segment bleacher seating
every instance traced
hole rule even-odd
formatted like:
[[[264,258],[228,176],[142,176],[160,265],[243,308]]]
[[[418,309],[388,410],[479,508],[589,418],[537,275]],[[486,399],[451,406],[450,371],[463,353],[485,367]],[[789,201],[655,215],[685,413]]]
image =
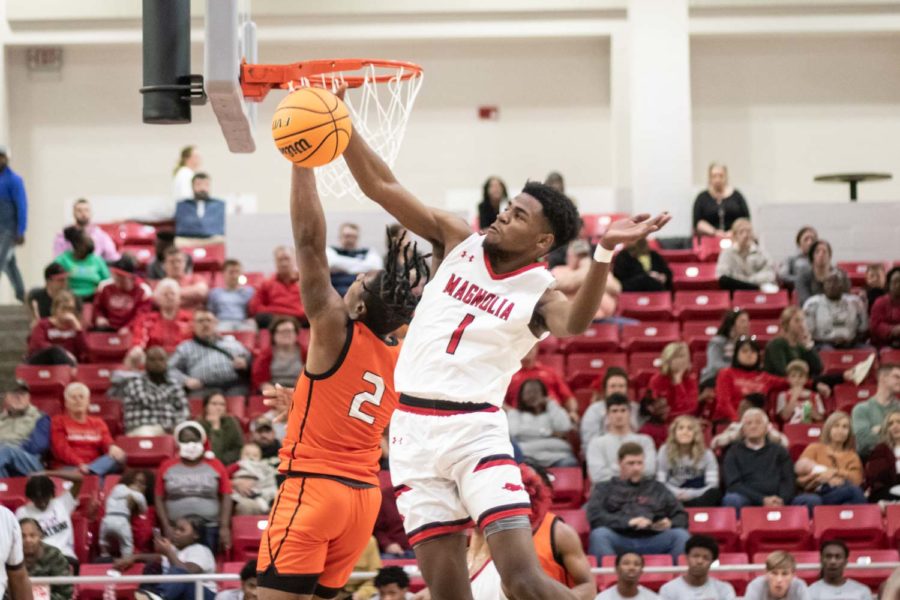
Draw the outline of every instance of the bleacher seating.
[[[117,333],[97,332],[88,332],[86,336],[86,342],[89,362],[121,362],[131,346],[131,334],[121,335]]]
[[[549,472],[553,479],[553,504],[554,508],[577,508],[581,503],[583,495],[584,480],[581,467],[559,467],[549,469]]]
[[[682,321],[701,320],[709,320],[718,322],[724,312],[731,308],[731,300],[728,291],[706,290],[702,291],[675,291],[673,309],[677,317]]]
[[[783,507],[746,507],[741,510],[741,538],[744,548],[748,553],[769,552],[776,550],[805,550],[809,542],[811,530],[807,508],[799,506],[785,506]]]
[[[231,559],[237,561],[245,561],[258,556],[260,541],[267,524],[267,516],[245,515],[237,515],[232,517],[231,527],[232,531],[232,540]]]
[[[683,290],[718,290],[718,280],[715,273],[716,268],[715,264],[705,263],[676,263],[669,266],[673,274],[673,286],[676,291]]]
[[[709,340],[718,332],[719,323],[710,321],[686,321],[683,325],[682,339],[687,342],[692,353],[699,352],[705,353]]]
[[[622,316],[642,320],[669,320],[673,318],[673,307],[670,292],[642,292],[624,293],[619,296],[619,311]]]
[[[796,461],[805,448],[812,443],[819,441],[822,430],[821,424],[785,424],[783,428],[783,432],[788,439],[791,458]]]
[[[885,532],[881,510],[876,504],[862,505],[815,506],[813,513],[813,535],[817,546],[823,541],[831,539],[841,539],[852,549],[878,549],[884,547],[885,539]]]
[[[873,352],[873,350],[824,350],[819,353],[823,364],[823,370],[824,374],[840,374],[868,358]],[[868,379],[873,380],[874,374],[874,369],[869,372]]]
[[[173,436],[120,436],[116,438],[116,445],[125,451],[127,458],[128,467],[157,467],[165,460],[176,455],[176,446]]]
[[[607,368],[615,366],[625,369],[627,365],[626,355],[622,354],[572,354],[568,356],[566,370],[566,379],[570,387],[574,389],[590,386],[598,377],[602,378]]]
[[[93,394],[103,394],[108,390],[111,385],[111,379],[112,373],[122,365],[109,363],[111,364],[82,364],[78,365],[75,376],[75,380],[84,383],[90,389]]]
[[[667,344],[680,340],[679,324],[677,322],[661,321],[653,322],[644,322],[634,325],[629,324],[622,327],[622,346],[627,352],[646,351],[660,352]]]
[[[751,318],[778,319],[781,313],[789,304],[789,299],[787,291],[783,290],[773,293],[766,293],[759,291],[739,291],[734,291],[733,300],[733,306],[739,307],[747,312]]]
[[[849,560],[850,565],[857,564],[864,565],[881,562],[896,563],[900,558],[896,549],[875,549],[855,550],[851,549]],[[863,570],[848,570],[848,576],[875,590],[885,581],[891,576],[893,569],[869,569]]]
[[[740,535],[736,510],[731,507],[710,507],[708,508],[687,508],[688,520],[688,530],[693,534],[707,535],[717,540],[722,551],[731,551],[739,549]]]
[[[41,366],[20,364],[16,366],[15,377],[23,380],[28,384],[31,396],[50,396],[61,397],[64,389],[72,379],[72,368],[65,365]]]
[[[868,400],[871,396],[875,394],[876,386],[872,385],[866,385],[856,386],[851,383],[844,383],[835,386],[833,389],[833,404],[836,410],[844,411],[849,413],[856,404]]]
[[[619,332],[616,325],[603,323],[596,323],[589,326],[585,332],[579,335],[571,337],[561,341],[564,352],[568,354],[590,352],[613,352],[618,350],[620,345]]]

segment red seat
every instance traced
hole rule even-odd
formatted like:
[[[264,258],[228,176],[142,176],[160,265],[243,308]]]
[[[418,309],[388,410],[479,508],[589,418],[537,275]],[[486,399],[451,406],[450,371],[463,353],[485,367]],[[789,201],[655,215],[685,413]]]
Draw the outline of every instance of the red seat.
[[[117,436],[115,444],[125,451],[128,467],[156,467],[165,460],[176,455],[176,446],[174,438],[169,435],[164,436]]]
[[[212,245],[197,246],[185,250],[190,254],[193,260],[193,267],[195,272],[208,271],[220,271],[225,258],[225,248],[224,244],[210,244]]]
[[[789,451],[793,460],[796,461],[808,445],[819,440],[822,432],[822,424],[785,424],[783,428],[783,432],[789,441]]]
[[[705,352],[709,341],[717,333],[720,323],[711,321],[684,321],[682,329],[682,339],[689,345],[691,352]]]
[[[718,561],[713,563],[711,574],[712,576],[733,586],[737,595],[743,595],[750,580],[750,572],[723,571],[717,571],[715,566],[724,565],[745,565],[750,564],[748,557],[745,553],[740,552],[734,553],[725,552],[719,554]],[[686,555],[680,555],[678,561],[679,566],[687,566],[687,559]]]
[[[795,506],[774,507],[746,507],[741,510],[742,540],[745,550],[750,554],[780,550],[790,551],[807,549],[810,537],[810,525],[807,507]]]
[[[780,327],[777,321],[758,320],[751,320],[750,327],[750,331],[751,335],[755,336],[757,341],[761,348],[764,348],[766,344],[778,335]]]
[[[858,286],[863,286],[865,283],[865,276],[868,266],[879,261],[871,261],[867,262],[863,261],[839,261],[836,266],[845,272],[850,279],[851,285]]]
[[[25,485],[28,479],[27,477],[11,477],[0,479],[0,504],[6,507],[13,512],[20,506],[24,505],[27,501],[25,494]]]
[[[562,345],[560,339],[552,335],[547,335],[545,338],[538,342],[538,347],[539,355],[562,353]]]
[[[78,600],[108,600],[108,596],[104,595],[104,591],[109,584],[79,584],[74,587]],[[112,564],[94,564],[82,562],[79,572],[79,576],[96,576],[119,575],[123,574],[113,569]],[[115,583],[114,592],[116,600],[130,600],[134,598],[134,593],[138,587],[138,583]],[[137,563],[127,570],[124,575],[142,575],[144,567],[142,563]]]
[[[248,398],[246,410],[246,417],[251,421],[269,411],[269,407],[265,406],[264,402],[265,398],[260,395],[255,395]]]
[[[671,573],[648,573],[644,572],[639,580],[640,584],[656,592],[666,583],[673,578]],[[645,567],[673,567],[672,557],[667,554],[647,554],[643,556]],[[605,589],[616,583],[617,579],[616,575],[600,575],[600,588]],[[601,567],[615,567],[616,556],[603,556],[601,563]]]
[[[880,364],[884,365],[889,364],[900,364],[900,349],[895,349],[887,347],[881,349],[879,357]]]
[[[538,359],[540,363],[556,372],[556,373],[561,375],[565,373],[565,356],[561,354],[541,354]]]
[[[92,398],[89,407],[89,415],[101,418],[106,424],[109,430],[110,434],[114,437],[124,432],[124,427],[123,406],[121,400],[110,400],[99,398]]]
[[[731,507],[711,507],[707,508],[686,508],[689,522],[688,527],[690,533],[710,536],[717,540],[722,551],[730,551],[738,549],[739,533],[737,515],[735,509]]]
[[[82,484],[78,496],[79,505],[78,510],[80,511],[88,508],[92,501],[99,501],[101,496],[100,483],[100,478],[95,475],[85,475],[82,480]],[[69,492],[73,484],[73,482],[56,477],[51,477],[56,487],[56,496]]]
[[[121,368],[120,364],[111,364],[82,364],[77,367],[75,376],[75,380],[83,383],[88,386],[92,393],[99,394],[105,394],[108,389],[111,385],[111,375],[116,369]]]
[[[872,549],[884,547],[885,539],[885,529],[882,519],[881,509],[875,504],[858,505],[816,506],[813,511],[814,537],[818,546],[824,540],[835,539],[842,539],[852,549]]]
[[[249,352],[253,353],[257,345],[257,333],[252,331],[234,331],[223,334],[223,337],[231,337],[243,345]]]
[[[638,352],[630,355],[628,369],[629,377],[633,387],[639,392],[648,385],[653,375],[657,373],[662,362],[659,353],[655,352]]]
[[[130,246],[154,246],[157,235],[156,229],[151,226],[129,221],[121,224],[118,233],[123,245]]]
[[[866,385],[856,386],[851,383],[844,383],[836,385],[833,389],[833,404],[837,410],[841,410],[849,413],[856,404],[866,401],[875,394],[878,386],[872,385]]]
[[[885,512],[886,533],[889,545],[896,548],[900,543],[900,504],[887,504]]]
[[[553,508],[553,512],[575,530],[578,534],[583,548],[587,549],[591,529],[584,510],[580,508],[560,509]]]
[[[625,369],[627,365],[625,354],[573,354],[568,356],[566,371],[566,379],[570,387],[574,389],[588,387],[598,378],[602,378],[609,366],[615,366]]]
[[[693,369],[695,373],[700,373],[705,366],[706,366],[708,357],[705,349],[703,350],[693,351],[691,357],[691,362]]]
[[[62,413],[63,409],[62,399],[62,395],[30,397],[32,406],[33,405],[39,410],[51,417]]]
[[[780,290],[774,293],[766,293],[758,291],[735,291],[732,304],[736,307],[739,307],[748,312],[751,318],[759,318],[778,319],[783,311],[789,304],[789,298],[787,290]]]
[[[890,577],[893,572],[893,568],[881,569],[853,569],[853,565],[866,565],[874,563],[896,563],[900,558],[896,549],[867,549],[863,550],[851,550],[849,558],[847,576],[862,584],[870,587],[873,591],[878,589],[880,585]]]
[[[237,515],[232,517],[231,525],[232,539],[231,560],[244,561],[257,557],[263,532],[267,525],[267,517],[263,515]]]
[[[675,322],[658,322],[646,322],[636,325],[625,325],[622,329],[623,348],[628,352],[643,351],[660,351],[669,343],[680,340],[679,324]]]
[[[824,374],[840,374],[868,358],[875,351],[871,350],[824,350],[820,352],[820,357],[822,361]],[[873,380],[876,369],[872,368],[867,377],[866,381]]]
[[[89,362],[121,362],[131,346],[131,337],[130,333],[123,336],[117,333],[97,332],[89,332],[86,336],[86,342]]]
[[[425,588],[425,582],[421,575],[416,573],[418,572],[416,559],[382,559],[382,567],[393,566],[398,566],[403,568],[409,576],[410,581],[409,590],[413,594]]]
[[[222,573],[227,574],[239,574],[245,565],[245,561],[226,561],[222,567]],[[231,589],[241,589],[241,582],[239,581],[222,581],[218,582],[219,591]]]
[[[125,246],[121,248],[122,253],[132,255],[138,263],[141,268],[146,267],[155,257],[155,253],[153,247],[142,245],[135,245],[131,246]]]
[[[550,468],[549,472],[553,479],[552,483],[553,487],[553,506],[556,508],[575,508],[581,506],[583,495],[584,480],[581,467],[558,467],[556,468]]]
[[[621,316],[643,320],[671,320],[674,314],[670,292],[664,291],[662,292],[642,292],[622,293],[619,297],[618,309]]]
[[[679,249],[675,250],[665,249],[659,249],[657,251],[667,263],[696,263],[699,259],[694,251],[690,249]]]
[[[31,395],[57,395],[61,397],[66,386],[72,379],[72,367],[65,365],[41,366],[20,364],[16,366],[15,375],[17,379],[23,379],[28,385]]]
[[[679,319],[683,321],[698,319],[719,320],[722,316],[731,306],[731,300],[728,291],[719,291],[708,290],[704,291],[675,291],[673,308]]]
[[[806,564],[815,565],[814,567],[797,569],[796,575],[806,583],[810,584],[820,578],[820,556],[818,552],[814,551],[793,551],[792,553],[798,565]],[[760,552],[753,555],[753,562],[756,564],[764,565],[769,552]],[[751,578],[764,573],[764,568],[762,568],[756,573],[752,573]]]
[[[616,325],[605,323],[594,323],[582,334],[561,340],[563,346],[563,350],[566,354],[590,352],[612,352],[619,349],[619,333]]]
[[[708,263],[676,263],[669,266],[673,274],[673,287],[675,291],[686,290],[718,290],[718,279],[716,276],[716,265]]]
[[[700,261],[715,263],[722,250],[731,247],[733,241],[727,238],[721,238],[710,236],[705,236],[698,238],[694,238],[694,243],[693,248]]]

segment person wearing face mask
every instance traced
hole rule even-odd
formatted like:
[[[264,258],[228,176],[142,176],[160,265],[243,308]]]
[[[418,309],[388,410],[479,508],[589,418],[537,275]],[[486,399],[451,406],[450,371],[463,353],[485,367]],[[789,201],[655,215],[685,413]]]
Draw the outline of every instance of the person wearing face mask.
[[[231,498],[232,486],[224,466],[218,459],[205,457],[207,437],[202,425],[195,421],[184,421],[175,428],[174,435],[178,445],[178,456],[165,461],[160,467],[155,483],[155,507],[165,538],[172,539],[174,521],[193,515],[200,517],[204,523],[206,531],[205,542],[208,547],[226,550],[231,546],[230,526],[233,502]]]
[[[63,232],[65,239],[72,246],[71,250],[66,250],[55,258],[55,262],[61,264],[69,274],[68,280],[70,289],[74,295],[85,301],[91,301],[100,282],[111,277],[109,269],[105,261],[99,256],[94,253],[94,242],[82,229],[76,226],[69,226]]]
[[[226,206],[224,202],[210,197],[210,179],[207,174],[201,172],[194,175],[191,182],[193,194],[192,198],[179,201],[176,206],[175,221],[176,245],[180,247],[221,242],[224,240]]]

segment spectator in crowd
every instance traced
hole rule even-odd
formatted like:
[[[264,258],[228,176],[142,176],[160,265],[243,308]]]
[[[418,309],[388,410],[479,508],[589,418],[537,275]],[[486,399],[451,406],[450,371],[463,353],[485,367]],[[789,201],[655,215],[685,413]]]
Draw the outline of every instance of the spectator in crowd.
[[[382,501],[375,524],[373,534],[377,540],[382,558],[387,559],[403,558],[407,559],[416,558],[404,529],[402,518],[397,507],[393,488],[388,481],[381,485]]]
[[[552,467],[575,466],[579,464],[567,439],[573,427],[571,419],[557,402],[548,398],[546,387],[540,379],[532,379],[524,382],[520,387],[517,407],[507,411],[510,435],[527,457],[544,467]]]
[[[809,267],[809,250],[813,243],[818,240],[818,234],[814,227],[806,225],[802,227],[798,232],[795,240],[797,248],[797,253],[787,258],[781,266],[778,274],[780,280],[791,287],[795,286],[798,275]]]
[[[809,367],[804,361],[799,359],[789,362],[786,371],[789,389],[780,392],[776,398],[776,413],[783,423],[795,424],[802,423],[806,424],[822,422],[825,418],[825,407],[821,397],[817,392],[808,389],[809,377]]]
[[[51,447],[55,464],[65,467],[76,467],[83,474],[93,474],[102,476],[120,470],[126,459],[125,452],[114,444],[106,423],[101,418],[89,416],[90,391],[84,383],[74,382],[67,385],[64,392],[65,404],[65,413],[51,417]]]
[[[576,239],[569,243],[567,247],[565,264],[553,267],[551,272],[556,280],[556,289],[570,298],[574,296],[583,284],[592,260],[590,244],[586,240]],[[599,320],[610,318],[614,316],[616,312],[621,285],[610,271],[607,277],[607,281],[602,300],[594,319]]]
[[[181,297],[180,287],[177,281],[167,278],[159,282],[154,293],[154,300],[158,310],[140,313],[132,324],[132,349],[128,352],[139,363],[143,362],[144,349],[154,346],[160,346],[167,352],[173,352],[180,343],[191,338],[192,334],[193,313],[189,310],[180,308]]]
[[[196,173],[192,178],[192,195],[188,198],[178,201],[175,210],[175,232],[177,245],[188,246],[200,243],[212,243],[224,241],[226,205],[223,201],[210,197],[210,177],[205,173]]]
[[[874,303],[878,298],[887,293],[886,286],[887,281],[885,267],[884,263],[870,263],[866,268],[864,290],[867,309],[871,310]]]
[[[881,425],[878,438],[879,442],[872,450],[865,465],[865,471],[866,487],[869,493],[868,497],[871,502],[899,502],[900,498],[897,487],[900,482],[900,468],[897,457],[900,452],[900,411],[894,410],[886,415]]]
[[[705,236],[728,237],[736,220],[740,218],[749,219],[750,215],[746,201],[740,193],[729,184],[727,166],[714,162],[708,167],[708,184],[707,189],[696,197],[693,207],[693,227],[696,237]]]
[[[108,263],[116,262],[121,256],[113,240],[107,232],[91,222],[92,216],[92,207],[87,199],[80,198],[73,205],[73,217],[75,222],[73,226],[81,230],[92,240],[95,254]],[[73,250],[73,246],[63,231],[56,234],[53,244],[53,255],[58,256],[69,250]]]
[[[281,447],[281,440],[284,436],[284,432],[278,430],[272,420],[268,415],[260,416],[250,424],[251,441],[256,444],[261,448],[263,459],[267,462],[277,467],[280,461],[279,454]]]
[[[129,556],[134,554],[134,539],[131,520],[135,516],[146,513],[148,508],[146,496],[147,486],[147,473],[137,470],[128,470],[123,475],[121,479],[106,496],[104,515],[100,523],[99,540],[101,556],[111,556],[111,547],[114,543],[118,548],[120,556]]]
[[[196,515],[204,525],[205,535],[201,540],[209,548],[231,548],[232,487],[225,468],[217,458],[205,458],[206,433],[201,424],[195,421],[184,421],[176,427],[174,434],[178,447],[178,456],[169,459],[161,464],[155,480],[154,506],[165,538],[171,539],[174,532],[173,525],[177,520]]]
[[[887,347],[900,348],[900,267],[894,267],[887,274],[887,293],[876,300],[871,309],[871,318],[872,344],[878,347]]]
[[[348,582],[341,590],[338,594],[338,598],[357,600],[370,600],[378,592],[374,585],[374,578],[371,579],[359,580]],[[354,567],[354,571],[380,571],[382,564],[376,540],[372,537]]]
[[[203,413],[200,422],[206,432],[212,452],[224,465],[230,465],[239,459],[243,444],[243,436],[240,423],[235,417],[227,414],[227,404],[224,395],[216,389],[205,393],[202,407]]]
[[[738,407],[738,420],[729,423],[720,433],[713,437],[710,443],[711,449],[724,455],[730,445],[742,438],[742,428],[741,421],[745,412],[753,407],[764,411],[768,400],[761,394],[751,394],[741,400]],[[788,439],[775,425],[770,422],[767,429],[767,437],[772,443],[781,445],[788,449],[790,444]]]
[[[155,254],[153,259],[147,266],[145,271],[148,279],[155,280],[159,280],[166,277],[165,266],[165,255],[169,248],[175,247],[175,236],[173,231],[169,230],[158,231],[155,243]],[[188,274],[193,272],[193,260],[190,254],[184,253],[185,261],[185,270]]]
[[[246,562],[239,574],[241,585],[240,589],[223,590],[215,596],[215,600],[257,600],[257,560],[254,558]]]
[[[863,482],[863,465],[855,449],[855,441],[851,427],[850,415],[841,411],[836,411],[829,416],[823,427],[819,442],[815,442],[806,447],[796,465],[798,473],[797,483],[801,493],[793,499],[793,504],[808,506],[811,513],[814,506],[823,505],[854,504],[864,504],[866,499],[861,486]]]
[[[84,360],[86,353],[86,339],[79,317],[76,313],[76,300],[70,291],[61,291],[52,302],[51,317],[39,320],[31,331],[28,342],[28,352],[26,363],[34,365],[68,365],[75,366],[79,361]]]
[[[807,587],[804,581],[796,576],[796,560],[790,553],[778,550],[769,554],[765,563],[766,573],[757,577],[751,581],[746,590],[743,600],[812,600]]]
[[[687,507],[720,506],[722,496],[720,489],[719,466],[715,455],[705,447],[703,432],[699,422],[695,417],[683,415],[676,418],[669,427],[669,435],[664,445],[660,446],[657,458],[657,479],[667,487],[677,500]]]
[[[587,469],[590,479],[594,484],[608,481],[612,477],[619,475],[619,467],[621,458],[618,454],[620,447],[627,442],[633,442],[643,449],[643,457],[640,462],[646,469],[644,475],[655,476],[656,470],[655,460],[656,450],[652,439],[647,435],[633,432],[630,422],[630,402],[625,395],[615,394],[606,398],[606,434],[598,436],[592,439],[586,451]]]
[[[772,443],[767,436],[769,421],[764,411],[754,408],[746,410],[741,420],[741,425],[743,438],[739,443],[732,444],[726,452],[723,469],[726,493],[723,499],[723,505],[733,507],[739,510],[745,506],[779,507],[790,503],[794,496],[795,482],[792,463],[788,452],[782,445]]]
[[[507,407],[516,408],[520,388],[526,380],[537,379],[543,383],[549,396],[565,408],[573,422],[577,423],[579,419],[578,408],[578,401],[560,373],[556,370],[539,361],[539,345],[535,344],[521,361],[521,369],[513,375],[505,397],[505,403]]]
[[[718,372],[732,364],[736,340],[742,337],[750,335],[750,316],[744,309],[736,308],[725,313],[717,333],[712,337],[708,343],[706,352],[707,356],[707,362],[701,373],[700,381],[702,387],[714,387]]]
[[[689,536],[687,529],[687,516],[682,506],[670,491],[653,477],[645,477],[644,450],[641,445],[626,441],[618,450],[619,474],[606,481],[596,483],[586,507],[587,516],[592,530],[590,534],[590,553],[597,557],[598,564],[603,556],[617,555],[623,552],[636,552],[640,554],[671,554],[675,559],[684,552],[685,543]]]
[[[789,386],[784,378],[772,375],[761,370],[761,355],[759,346],[754,337],[742,337],[736,343],[731,367],[721,370],[716,378],[716,404],[712,417],[714,421],[736,421],[738,406],[742,398],[752,394],[766,395]]]
[[[669,425],[671,421],[670,416],[670,410],[668,402],[664,397],[656,397],[648,391],[641,400],[640,405],[640,413],[645,419],[638,432],[649,436],[653,442],[655,448],[665,443],[667,438]]]
[[[838,270],[826,276],[823,284],[824,292],[810,297],[803,305],[811,337],[819,348],[830,349],[840,349],[855,348],[863,346],[868,334],[868,315],[862,301],[858,296],[848,293],[844,287],[846,278]]]
[[[624,250],[617,253],[613,260],[612,271],[615,278],[619,281],[624,292],[648,292],[672,290],[672,273],[664,258],[657,252],[649,247],[648,239],[644,238],[625,246]]]
[[[268,514],[272,502],[275,497],[277,489],[276,480],[276,469],[263,460],[261,448],[256,444],[251,442],[243,445],[239,459],[236,464],[236,469],[232,476],[232,498],[235,503],[235,513],[241,515],[253,515]]]
[[[154,553],[145,553],[122,557],[113,562],[114,567],[121,572],[127,571],[136,563],[146,563],[143,571],[144,575],[181,575],[185,574],[214,573],[216,569],[216,559],[209,547],[203,543],[204,537],[208,535],[202,519],[193,515],[175,519],[174,527],[170,528],[170,534],[154,538]],[[169,581],[156,583],[143,583],[134,596],[136,600],[201,600],[194,596],[195,586],[194,582]],[[217,589],[216,582],[203,582],[203,600],[214,600]]]
[[[699,406],[699,395],[697,379],[691,370],[691,360],[689,346],[683,342],[675,342],[667,345],[662,351],[659,372],[653,375],[649,382],[649,389],[654,398],[662,398],[667,401],[669,408],[669,417],[673,418],[681,415],[697,413]]]
[[[70,563],[59,549],[42,541],[44,533],[40,525],[34,518],[23,518],[19,522],[21,528],[24,563],[30,577],[49,577],[68,576],[72,575]],[[49,586],[45,585],[34,585],[36,598],[44,598],[48,600],[70,600],[73,596],[73,586],[70,584]]]
[[[602,377],[598,376],[593,385],[595,389],[590,404],[582,416],[580,427],[582,449],[586,450],[594,438],[607,433],[606,408],[605,399],[615,394],[628,396],[629,390],[629,380],[627,372],[622,368],[613,366],[606,369]],[[641,427],[638,421],[639,406],[635,403],[629,403],[629,417],[632,429],[636,431]]]
[[[339,295],[343,296],[359,275],[384,268],[382,259],[374,249],[359,246],[359,226],[353,223],[343,223],[339,229],[338,246],[330,246],[326,248],[326,255],[331,272],[331,283]]]
[[[47,318],[51,316],[52,302],[60,292],[68,291],[68,273],[63,266],[53,261],[44,270],[45,287],[35,287],[30,290],[26,299],[26,306],[30,319],[30,326],[33,327],[42,318]],[[76,313],[81,314],[82,307],[80,299],[76,299]]]
[[[193,179],[195,175],[200,169],[202,161],[200,154],[195,145],[190,145],[182,148],[179,159],[173,174],[172,204],[170,209],[166,215],[162,216],[163,220],[171,219],[174,214],[175,203],[193,197]]]
[[[60,550],[69,562],[74,565],[78,564],[74,548],[74,536],[71,516],[78,504],[78,497],[83,481],[83,476],[79,471],[61,470],[59,471],[49,471],[29,477],[25,487],[25,496],[29,500],[15,511],[16,518],[21,520],[27,518],[34,519],[44,533],[44,542]],[[71,482],[71,486],[56,496],[56,488],[52,476]]]
[[[377,574],[374,581],[374,585],[377,590],[376,595],[372,597],[372,600],[411,600],[415,597],[409,590],[410,580],[403,567],[399,566],[388,566],[380,569]]]
[[[91,301],[100,282],[109,278],[111,274],[105,261],[94,253],[93,241],[86,233],[76,226],[70,226],[64,229],[65,238],[72,247],[56,257],[55,261],[63,266],[68,274],[69,288],[74,295],[85,301]]]
[[[822,363],[808,329],[804,312],[799,306],[789,306],[784,309],[780,316],[780,325],[779,334],[766,345],[764,364],[764,370],[774,375],[783,376],[787,375],[787,367],[790,362],[800,360],[807,364],[810,375],[817,376],[822,372]]]
[[[616,584],[608,588],[596,596],[596,600],[657,600],[659,596],[647,588],[638,583],[643,573],[644,559],[639,552],[625,552],[616,556],[615,568],[616,576]]]
[[[0,275],[6,274],[14,291],[16,299],[20,302],[24,302],[25,294],[24,284],[15,258],[15,246],[24,244],[27,221],[27,198],[22,178],[9,167],[8,151],[6,146],[0,146],[0,193]]]
[[[709,576],[711,565],[719,559],[719,548],[715,539],[704,535],[693,535],[688,540],[685,547],[687,570],[683,575],[664,584],[660,590],[660,596],[662,600],[686,600],[690,599],[713,600],[736,600],[735,589],[728,583]]]
[[[182,385],[169,373],[168,356],[161,346],[152,346],[146,353],[145,373],[132,378],[125,384],[123,397],[124,425],[126,434],[130,436],[150,436],[171,434],[177,424],[189,419],[189,407]]]
[[[288,388],[292,388],[304,367],[303,353],[299,340],[299,325],[294,317],[276,317],[269,326],[271,344],[259,351],[252,364],[251,380],[252,390],[260,390],[267,386],[281,385]]]
[[[215,316],[207,310],[200,309],[194,312],[194,337],[179,344],[169,360],[169,366],[174,377],[182,382],[185,388],[193,392],[215,388],[221,390],[227,395],[241,395],[247,392],[245,377],[249,369],[250,352],[232,337],[223,337],[216,333],[217,322]]]
[[[814,600],[871,600],[872,592],[868,587],[852,579],[847,578],[845,574],[849,556],[849,550],[845,542],[839,539],[824,540],[820,548],[820,561],[822,566],[819,580],[809,586],[809,597]]]
[[[241,284],[242,266],[238,260],[228,258],[223,264],[223,287],[218,287],[211,290],[208,297],[207,306],[219,321],[219,331],[256,331],[256,324],[248,315],[248,305],[255,292],[252,287]]]
[[[0,477],[24,476],[43,469],[41,462],[42,455],[48,450],[50,443],[50,418],[31,404],[28,384],[21,380],[15,380],[6,387],[3,402],[3,410],[0,414]]]
[[[852,426],[857,445],[857,451],[864,460],[868,458],[869,454],[877,443],[883,422],[888,413],[900,410],[900,364],[885,363],[880,366],[877,372],[877,386],[876,393],[867,400],[854,406],[852,412]]]
[[[829,242],[819,239],[811,245],[809,253],[809,264],[804,266],[797,276],[795,289],[799,305],[803,306],[809,298],[815,295],[824,293],[824,283],[827,276],[832,273],[838,272],[844,281],[843,289],[850,289],[850,284],[845,273],[835,267],[832,263],[832,249]]]
[[[482,192],[482,201],[478,204],[479,226],[479,230],[485,230],[492,224],[508,202],[508,197],[507,188],[503,180],[496,176],[492,176],[487,178],[483,185]]]
[[[299,275],[297,271],[294,254],[287,246],[279,246],[274,250],[275,272],[273,276],[265,280],[257,287],[256,292],[249,304],[249,311],[254,317],[260,329],[268,327],[276,316],[284,316],[293,317],[302,321],[306,318],[302,307],[298,283]]]
[[[775,268],[769,256],[763,251],[754,238],[753,227],[749,219],[743,218],[736,220],[731,230],[733,241],[732,245],[722,250],[719,255],[716,267],[716,275],[721,289],[728,290],[761,290],[765,292],[773,292],[777,290]]]
[[[136,276],[136,265],[134,259],[126,255],[111,265],[111,278],[100,283],[94,299],[93,309],[94,329],[108,331],[116,331],[123,335],[127,334],[139,314],[150,311],[152,307],[152,291],[148,285]]]
[[[170,247],[165,253],[164,269],[165,277],[174,280],[179,284],[181,293],[181,307],[195,309],[205,305],[209,291],[207,281],[199,275],[186,272],[186,255],[176,247]]]

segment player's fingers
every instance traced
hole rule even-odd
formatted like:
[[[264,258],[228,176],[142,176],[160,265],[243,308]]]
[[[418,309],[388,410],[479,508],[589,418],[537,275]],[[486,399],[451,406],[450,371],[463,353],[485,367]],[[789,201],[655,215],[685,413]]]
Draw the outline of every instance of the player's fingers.
[[[635,223],[640,223],[645,221],[650,218],[650,214],[648,213],[640,213],[631,217],[631,220]]]

